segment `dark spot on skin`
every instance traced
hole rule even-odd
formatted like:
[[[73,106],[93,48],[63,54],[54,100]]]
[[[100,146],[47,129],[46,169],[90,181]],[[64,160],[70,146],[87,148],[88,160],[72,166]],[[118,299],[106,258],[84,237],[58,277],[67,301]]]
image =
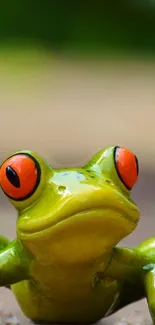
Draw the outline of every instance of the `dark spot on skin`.
[[[106,183],[111,184],[111,181],[110,180],[106,180]]]
[[[19,188],[20,188],[20,180],[16,172],[12,167],[8,166],[6,168],[6,175],[9,181],[14,187]]]
[[[86,170],[89,174],[89,175],[91,178],[95,178],[95,175],[90,174],[90,171],[91,170]]]
[[[64,186],[59,186],[58,189],[59,192],[64,192],[66,189],[66,187]]]
[[[101,278],[97,275],[99,274],[96,274],[93,279],[92,284],[92,286],[93,288],[99,284],[100,284],[101,280]]]

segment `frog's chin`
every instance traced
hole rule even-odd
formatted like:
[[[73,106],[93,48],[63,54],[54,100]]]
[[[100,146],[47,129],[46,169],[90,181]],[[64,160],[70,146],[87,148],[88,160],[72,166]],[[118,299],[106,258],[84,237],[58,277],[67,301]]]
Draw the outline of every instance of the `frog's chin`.
[[[112,234],[117,242],[132,232],[136,227],[139,220],[139,211],[137,210],[134,211],[133,215],[124,213],[122,210],[117,208],[102,207],[100,208],[90,209],[84,210],[68,216],[59,218],[55,217],[49,218],[43,223],[36,223],[31,226],[31,221],[27,224],[22,222],[18,224],[18,230],[17,228],[18,237],[23,240],[43,238],[44,237],[47,239],[56,234],[61,233],[61,236],[67,236],[67,231],[70,236],[80,236],[84,233],[94,234],[94,239],[96,234],[103,236],[105,239],[107,235],[111,237]]]

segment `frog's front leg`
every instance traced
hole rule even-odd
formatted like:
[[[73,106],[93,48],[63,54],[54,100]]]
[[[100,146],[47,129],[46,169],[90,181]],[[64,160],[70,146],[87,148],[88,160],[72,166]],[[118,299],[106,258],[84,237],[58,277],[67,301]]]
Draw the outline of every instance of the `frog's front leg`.
[[[152,237],[142,242],[136,249],[139,253],[145,255],[149,258],[150,262],[143,267],[143,280],[145,291],[145,295],[147,299],[148,305],[152,319],[155,325],[155,237]]]
[[[143,267],[154,260],[155,261],[153,257],[148,256],[139,251],[135,249],[126,248],[120,247],[115,247],[113,250],[111,260],[106,270],[103,274],[103,277],[110,277],[116,279],[120,282],[121,286],[120,294],[120,298],[117,305],[111,312],[111,313],[115,312],[119,309],[129,304],[141,299],[145,297],[145,290],[143,280]]]
[[[1,251],[9,245],[10,243],[9,239],[1,235],[0,236],[0,251]],[[10,289],[10,285],[6,285],[5,288],[6,286],[9,290]]]
[[[13,284],[29,278],[29,265],[30,261],[28,258],[27,253],[24,249],[20,242],[21,241],[15,240],[10,243],[4,237],[0,237],[0,286],[3,286],[8,287]]]
[[[144,241],[134,249],[125,248],[119,247],[114,247],[111,261],[108,266],[106,271],[106,275],[119,280],[122,284],[122,288],[120,297],[120,301],[116,309],[112,311],[114,312],[130,303],[134,302],[142,298],[146,297],[151,315],[155,325],[155,237],[148,239]]]

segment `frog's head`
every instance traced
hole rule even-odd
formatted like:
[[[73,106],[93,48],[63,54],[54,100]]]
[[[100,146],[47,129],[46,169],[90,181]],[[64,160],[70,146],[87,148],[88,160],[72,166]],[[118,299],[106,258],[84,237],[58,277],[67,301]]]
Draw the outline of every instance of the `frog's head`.
[[[103,254],[110,249],[122,239],[134,230],[139,219],[139,210],[135,203],[131,200],[130,195],[132,189],[137,180],[138,174],[138,162],[136,157],[130,150],[120,147],[110,147],[99,152],[82,168],[53,169],[47,162],[34,152],[28,151],[19,151],[9,157],[2,165],[0,171],[0,183],[3,191],[7,196],[18,212],[17,229],[17,236],[33,253],[41,259],[57,258],[75,262],[94,259]]]

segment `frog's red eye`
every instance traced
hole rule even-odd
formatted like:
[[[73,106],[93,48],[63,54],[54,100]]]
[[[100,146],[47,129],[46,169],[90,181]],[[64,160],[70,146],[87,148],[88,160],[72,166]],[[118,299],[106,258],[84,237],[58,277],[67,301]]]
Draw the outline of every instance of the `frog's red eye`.
[[[115,147],[114,154],[114,160],[117,173],[122,182],[128,190],[131,190],[136,182],[138,177],[139,170],[138,161],[137,157],[130,151],[128,149],[120,147]]]
[[[31,196],[37,188],[39,184],[40,180],[40,174],[41,172],[40,167],[38,163],[35,158],[28,154],[23,153],[19,153],[12,156],[5,161],[2,165],[0,171],[0,184],[5,194],[11,199],[19,201],[24,200]]]

